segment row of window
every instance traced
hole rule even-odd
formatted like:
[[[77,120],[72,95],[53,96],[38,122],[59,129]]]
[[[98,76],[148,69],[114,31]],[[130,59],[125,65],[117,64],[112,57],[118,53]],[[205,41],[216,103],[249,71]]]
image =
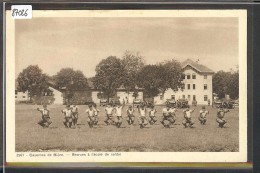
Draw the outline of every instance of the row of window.
[[[208,101],[208,95],[204,95],[204,101]],[[190,100],[191,99],[191,95],[187,95],[187,99]],[[171,99],[174,99],[175,101],[175,95],[171,95]],[[193,95],[193,100],[196,100],[196,95]],[[182,98],[185,99],[185,95],[182,95]]]
[[[191,89],[191,84],[187,84],[187,88],[188,90]],[[204,90],[207,90],[208,89],[207,84],[204,84]],[[192,85],[194,90],[196,89],[196,85],[194,84]],[[185,90],[185,86],[184,84],[184,88]]]
[[[188,74],[185,76],[184,74],[183,79],[187,78],[185,79],[191,79],[192,76],[192,79],[196,79],[196,74],[194,73],[195,74],[190,75],[192,74]],[[207,79],[207,75],[204,75],[204,79]]]

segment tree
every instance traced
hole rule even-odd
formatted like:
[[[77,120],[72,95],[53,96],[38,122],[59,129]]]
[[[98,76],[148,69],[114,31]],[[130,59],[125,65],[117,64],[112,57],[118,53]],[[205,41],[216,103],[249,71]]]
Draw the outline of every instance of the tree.
[[[220,99],[225,97],[225,94],[227,94],[231,97],[230,98],[234,99],[238,98],[239,94],[239,72],[237,71],[233,71],[233,70],[229,72],[219,71],[213,75],[213,92],[217,94]]]
[[[53,78],[54,82],[56,87],[60,89],[65,91],[65,98],[67,101],[72,98],[75,91],[86,90],[90,89],[89,88],[88,84],[87,79],[81,71],[72,69],[73,68],[62,68]]]
[[[96,88],[102,91],[104,95],[108,98],[108,100],[113,96],[115,95],[117,88],[119,88],[123,83],[123,81],[124,77],[125,79],[126,73],[125,69],[120,59],[114,56],[109,56],[108,58],[104,59],[97,65],[95,70],[96,72],[96,74],[94,78],[93,79],[93,83]]]
[[[143,68],[139,73],[138,77],[139,85],[145,89],[145,95],[149,97],[154,97],[161,93],[163,96],[165,92],[165,91],[170,88],[171,89],[175,91],[176,91],[181,88],[183,88],[183,84],[182,79],[183,81],[183,75],[181,66],[179,62],[175,60],[170,60],[159,64],[153,65],[148,65]]]
[[[17,80],[18,86],[18,90],[23,91],[23,92],[27,91],[29,92],[30,100],[31,100],[33,96],[39,96],[43,95],[44,92],[47,91],[48,87],[47,81],[48,83],[48,77],[47,75],[42,73],[42,71],[39,67],[38,65],[30,65],[21,72],[18,76]]]
[[[138,93],[136,90],[137,84],[137,76],[140,71],[144,66],[144,61],[142,56],[138,53],[134,53],[129,51],[125,51],[124,55],[123,56],[122,63],[124,67],[125,73],[125,77],[123,80],[123,85],[129,95],[130,90]],[[137,97],[136,95],[135,99]]]
[[[177,61],[173,59],[171,60],[165,61],[162,63],[161,64],[166,71],[164,79],[166,84],[161,87],[161,92],[164,96],[165,91],[170,88],[175,91],[177,91],[179,89],[183,89],[184,85],[182,81],[183,81],[183,71],[180,63]]]
[[[138,77],[138,86],[144,88],[144,94],[148,97],[154,97],[158,95],[161,91],[162,87],[164,88],[165,83],[164,79],[166,74],[166,70],[164,69],[162,65],[147,65],[139,72]]]

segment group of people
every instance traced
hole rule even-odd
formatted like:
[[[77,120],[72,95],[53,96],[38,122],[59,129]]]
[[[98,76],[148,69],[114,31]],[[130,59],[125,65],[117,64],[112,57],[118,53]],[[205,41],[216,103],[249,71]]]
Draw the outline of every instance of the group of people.
[[[105,109],[106,118],[104,122],[108,125],[113,125],[119,128],[123,122],[123,109],[124,105],[119,104],[115,105],[111,104],[108,104]],[[141,105],[137,107],[138,114],[139,114],[138,118],[138,122],[141,128],[143,128],[149,124],[152,125],[156,123],[158,119],[156,115],[157,111],[153,105],[146,107],[145,105]],[[63,123],[66,128],[73,128],[77,125],[78,117],[79,117],[78,108],[76,105],[67,105],[65,110],[60,110],[64,117]],[[176,116],[177,108],[174,106],[167,105],[162,111],[162,116],[160,122],[165,128],[170,128],[175,123],[177,118]],[[89,104],[87,109],[85,111],[88,125],[91,128],[98,124],[99,120],[99,115],[100,111],[95,104]],[[43,105],[43,109],[38,108],[36,109],[42,113],[42,119],[37,123],[45,128],[49,127],[52,122],[50,118],[50,112],[48,108],[47,110],[47,105]],[[192,118],[192,113],[195,111],[188,106],[187,108],[183,110],[183,114],[184,118],[182,123],[185,128],[194,126],[194,121]],[[218,124],[222,129],[227,122],[224,118],[225,114],[230,111],[222,107],[221,105],[217,111],[217,116],[216,121]],[[135,109],[130,104],[126,110],[126,121],[130,126],[134,124],[136,117]],[[199,116],[198,121],[204,126],[207,120],[207,116],[210,112],[205,109],[205,106],[202,106],[202,108],[199,112]]]

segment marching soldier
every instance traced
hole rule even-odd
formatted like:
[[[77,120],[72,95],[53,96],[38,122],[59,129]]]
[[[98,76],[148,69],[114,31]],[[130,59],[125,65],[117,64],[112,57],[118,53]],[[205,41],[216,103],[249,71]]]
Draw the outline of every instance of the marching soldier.
[[[146,109],[144,105],[141,105],[141,109],[139,106],[139,114],[140,112],[139,120],[140,128],[143,128],[148,124],[146,116]]]
[[[88,124],[91,129],[95,123],[95,114],[96,110],[93,108],[92,104],[89,104],[88,107],[85,112],[86,113],[88,114],[87,119]]]
[[[114,124],[113,116],[113,112],[114,108],[112,107],[112,103],[109,103],[105,109],[106,115],[106,120],[104,121],[106,124],[107,125]]]
[[[170,125],[173,125],[175,121],[175,120],[172,114],[171,110],[170,105],[167,105],[166,108],[165,107],[162,111],[163,113],[163,117],[161,123],[162,123],[164,127],[169,128],[170,128]],[[166,123],[167,122],[169,123]]]
[[[78,107],[75,105],[71,105],[72,115],[72,122],[75,127],[77,125],[78,117]]]
[[[115,109],[115,115],[116,115],[115,119],[114,123],[115,122],[116,127],[120,128],[119,127],[121,126],[122,122],[122,112],[123,106],[119,104],[115,107],[114,111]]]

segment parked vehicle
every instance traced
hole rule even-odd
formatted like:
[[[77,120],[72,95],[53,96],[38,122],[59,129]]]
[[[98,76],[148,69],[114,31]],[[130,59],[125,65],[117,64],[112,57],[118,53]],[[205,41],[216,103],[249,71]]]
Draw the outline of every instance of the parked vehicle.
[[[171,107],[175,107],[176,106],[176,102],[175,99],[167,99],[166,103],[165,103],[167,107],[169,105]]]
[[[178,99],[177,102],[177,107],[180,108],[187,108],[188,106],[188,100],[186,99]]]
[[[106,106],[108,103],[108,99],[103,98],[101,99],[100,100],[100,106]]]
[[[142,104],[142,100],[140,99],[134,99],[133,101],[133,105],[134,107],[138,107]]]

